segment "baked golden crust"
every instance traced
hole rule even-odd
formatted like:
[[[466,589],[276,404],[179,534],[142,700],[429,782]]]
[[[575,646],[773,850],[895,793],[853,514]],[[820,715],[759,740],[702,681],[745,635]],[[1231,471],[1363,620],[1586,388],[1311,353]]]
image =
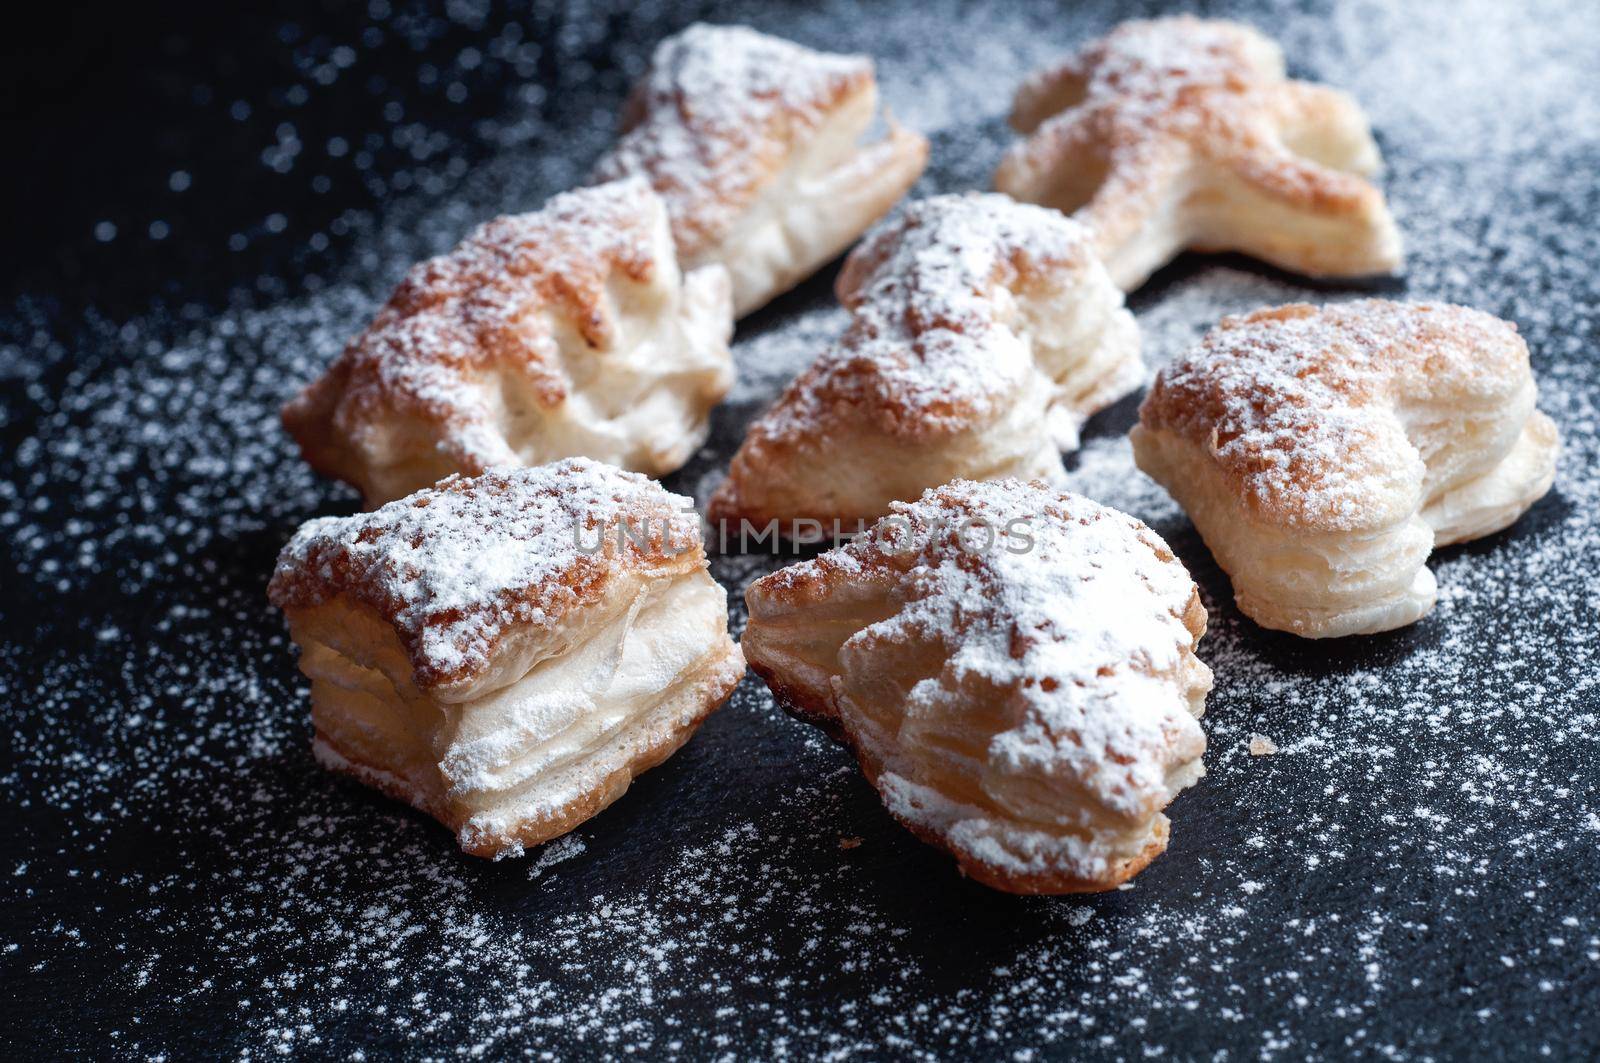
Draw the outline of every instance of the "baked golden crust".
[[[1534,408],[1536,393],[1526,347],[1513,324],[1465,307],[1365,300],[1322,307],[1295,304],[1225,319],[1198,346],[1161,371],[1142,405],[1133,441],[1137,464],[1174,493],[1233,579],[1241,608],[1264,625],[1315,637],[1378,631],[1412,622],[1432,607],[1436,588],[1422,563],[1433,546],[1486,534],[1508,525],[1551,486],[1558,443],[1552,423]]]
[[[839,299],[853,315],[839,344],[819,357],[750,428],[710,506],[712,521],[792,524],[805,519],[849,525],[878,518],[894,502],[954,478],[1061,477],[1060,448],[1077,446],[1077,429],[1087,416],[1132,390],[1143,380],[1136,326],[1078,225],[1052,211],[1011,201],[1002,196],[969,194],[919,200],[876,228],[848,257],[837,283]]]
[[[1137,521],[1079,497],[1014,480],[996,483],[954,482],[903,505],[851,544],[758,580],[745,593],[751,616],[742,642],[747,658],[783,707],[850,746],[890,812],[921,838],[954,854],[964,872],[995,888],[1030,894],[1108,890],[1132,876],[1166,847],[1165,804],[1200,775],[1204,737],[1197,723],[1211,675],[1192,653],[1207,620],[1193,582],[1159,537]]]
[[[718,270],[680,276],[666,229],[665,209],[644,182],[629,180],[555,197],[539,212],[493,219],[450,252],[416,265],[367,328],[323,375],[283,408],[283,422],[315,469],[360,487],[371,506],[405,495],[451,473],[474,475],[501,464],[532,464],[580,453],[659,475],[679,467],[704,437],[708,411],[732,383],[728,281]],[[628,415],[631,406],[650,407],[653,424],[641,424]]]
[[[331,769],[353,776],[432,815],[454,831],[463,850],[481,856],[509,856],[569,830],[619,797],[636,775],[668,757],[731,692],[745,672],[742,654],[728,636],[726,595],[710,577],[691,504],[644,477],[579,458],[543,467],[496,471],[474,479],[457,478],[371,513],[312,521],[284,548],[268,594],[284,612],[311,684],[316,756]]]
[[[687,267],[719,262],[730,270],[736,314],[747,314],[816,270],[889,209],[921,172],[926,163],[927,141],[889,121],[887,136],[873,144],[858,143],[876,111],[876,82],[869,57],[819,52],[742,27],[696,24],[657,46],[649,72],[634,89],[625,108],[619,142],[595,165],[596,180],[643,175],[667,203],[679,252]]]
[[[1030,138],[1010,149],[995,175],[998,190],[1073,213],[1096,231],[1098,249],[1119,284],[1131,290],[1182,249],[1245,252],[1288,269],[1315,275],[1347,276],[1391,272],[1400,265],[1400,238],[1379,190],[1366,179],[1380,167],[1379,155],[1359,106],[1341,92],[1285,78],[1283,56],[1275,44],[1244,24],[1182,17],[1126,22],[1078,53],[1028,78],[1017,93],[1011,122]]]

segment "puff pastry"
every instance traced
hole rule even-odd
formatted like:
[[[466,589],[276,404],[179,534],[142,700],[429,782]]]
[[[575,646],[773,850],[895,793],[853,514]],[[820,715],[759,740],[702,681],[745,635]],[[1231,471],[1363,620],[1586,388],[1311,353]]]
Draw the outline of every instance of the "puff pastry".
[[[1018,198],[1072,212],[1096,231],[1099,251],[1119,284],[1130,291],[1183,249],[1244,252],[1284,268],[1311,275],[1348,276],[1393,272],[1401,263],[1401,240],[1381,193],[1368,179],[1381,166],[1365,115],[1349,96],[1327,87],[1288,79],[1278,45],[1246,25],[1185,17],[1127,22],[1075,55],[1030,76],[1017,92],[1011,123],[1030,138],[1009,150],[995,176],[995,187]]]
[[[850,255],[837,282],[838,296],[853,318],[841,341],[798,377],[749,430],[710,506],[713,521],[778,522],[791,538],[797,521],[868,523],[887,512],[890,505],[954,478],[1038,477],[1053,480],[1063,476],[1060,449],[1077,447],[1079,426],[1088,415],[1133,390],[1144,380],[1136,325],[1078,224],[1058,213],[989,193],[919,200],[879,227]]]
[[[691,502],[644,478],[584,458],[539,467],[499,470],[474,478],[455,477],[371,513],[308,522],[281,552],[268,595],[285,613],[311,687],[316,757],[331,770],[351,775],[433,816],[454,831],[463,851],[499,858],[563,834],[618,799],[636,775],[666,759],[730,693],[745,672],[741,653],[728,637],[726,595],[709,575]]]
[[[680,255],[688,268],[716,262],[731,272],[735,314],[743,317],[812,274],[891,208],[922,172],[927,160],[927,140],[886,118],[887,134],[873,143],[861,142],[877,111],[877,89],[870,57],[817,52],[743,27],[696,24],[657,46],[650,69],[626,104],[620,141],[594,168],[597,180],[643,174],[667,202]]]
[[[414,266],[372,323],[325,373],[283,409],[283,421],[314,468],[357,486],[370,508],[405,495],[452,473],[473,475],[499,465],[531,465],[580,454],[658,476],[678,469],[705,439],[709,411],[732,386],[730,287],[725,272],[713,266],[680,274],[662,202],[643,181],[633,179],[553,197],[540,212],[497,218],[477,230],[452,252]]]
[[[1291,305],[1226,319],[1198,347],[1160,372],[1131,436],[1136,462],[1182,505],[1231,580],[1240,609],[1263,626],[1314,638],[1370,633],[1411,624],[1433,607],[1437,582],[1424,563],[1433,548],[1486,535],[1510,525],[1551,487],[1559,444],[1554,424],[1535,408],[1536,390],[1526,346],[1512,324],[1464,307],[1367,301],[1322,307]]]
[[[1162,810],[1176,794],[1201,776],[1205,737],[1198,723],[1212,676],[1193,651],[1207,624],[1196,586],[1160,538],[1134,518],[1040,483],[955,481],[904,504],[850,544],[764,577],[746,591],[750,617],[742,648],[782,706],[849,745],[890,812],[919,837],[952,853],[965,873],[990,886],[1019,894],[1103,891],[1129,879],[1165,849],[1170,825]]]

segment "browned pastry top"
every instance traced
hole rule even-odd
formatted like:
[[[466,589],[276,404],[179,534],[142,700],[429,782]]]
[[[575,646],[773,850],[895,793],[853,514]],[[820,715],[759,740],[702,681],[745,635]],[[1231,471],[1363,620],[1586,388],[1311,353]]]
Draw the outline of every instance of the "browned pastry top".
[[[1034,371],[1028,349],[1015,338],[1015,303],[1032,292],[1071,287],[1094,262],[1089,236],[1082,226],[1054,211],[991,193],[936,196],[909,204],[894,218],[873,230],[848,258],[837,282],[837,296],[852,314],[852,324],[841,340],[791,383],[772,409],[750,428],[756,442],[806,437],[847,409],[895,437],[924,439],[966,429],[988,418]]]
[[[1246,24],[1179,16],[1127,22],[1055,65],[1031,74],[1018,91],[1011,120],[1016,129],[1036,135],[1010,150],[996,179],[1005,188],[1008,172],[1067,154],[1086,167],[1102,166],[1130,183],[1120,201],[1100,204],[1094,225],[1107,240],[1121,239],[1137,227],[1130,200],[1152,193],[1167,172],[1181,165],[1185,151],[1221,161],[1248,172],[1254,184],[1277,191],[1282,198],[1325,213],[1356,216],[1370,209],[1380,194],[1364,177],[1326,166],[1307,166],[1282,141],[1304,116],[1326,106],[1325,89],[1286,78],[1282,52],[1275,43]]]
[[[1160,537],[1137,519],[1038,481],[956,481],[928,491],[915,503],[893,503],[891,513],[858,538],[811,561],[786,567],[760,580],[762,594],[796,608],[823,599],[836,584],[863,583],[887,588],[901,611],[869,629],[877,637],[916,637],[946,644],[958,672],[980,673],[997,687],[1025,690],[1046,724],[1058,712],[1075,718],[1086,690],[1113,696],[1129,678],[1166,670],[1205,631],[1206,615],[1187,571]]]
[[[482,425],[483,399],[465,383],[474,376],[500,371],[528,382],[533,400],[548,409],[567,398],[559,345],[568,330],[593,349],[606,349],[617,341],[615,322],[606,307],[605,289],[614,275],[645,283],[659,267],[654,237],[661,209],[646,182],[634,179],[555,196],[538,212],[496,218],[477,229],[454,250],[413,266],[369,327],[349,344],[330,370],[284,408],[284,422],[302,442],[319,434],[329,413],[354,427],[386,420],[387,409],[451,430],[439,437],[458,467],[476,472],[509,459],[502,439]]]
[[[553,629],[572,611],[600,600],[613,580],[628,572],[692,570],[705,564],[698,520],[689,499],[671,494],[647,477],[576,457],[539,467],[497,470],[471,479],[457,476],[368,513],[314,519],[303,526],[281,552],[268,591],[271,602],[284,609],[318,605],[344,594],[369,607],[395,630],[413,666],[417,686],[427,689],[468,681],[486,671],[502,636],[513,627]]]
[[[1451,305],[1364,300],[1321,307],[1297,304],[1226,318],[1198,346],[1161,371],[1140,410],[1144,429],[1172,432],[1206,449],[1242,501],[1261,520],[1317,529],[1348,530],[1378,521],[1400,494],[1410,495],[1422,481],[1422,460],[1396,410],[1399,401],[1463,413],[1495,409],[1529,385],[1528,352],[1514,325],[1477,310]]]

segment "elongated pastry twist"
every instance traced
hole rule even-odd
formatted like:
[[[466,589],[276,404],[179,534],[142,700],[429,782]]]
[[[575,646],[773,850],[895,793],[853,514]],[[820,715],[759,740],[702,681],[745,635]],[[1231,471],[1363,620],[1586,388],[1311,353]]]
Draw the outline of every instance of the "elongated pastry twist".
[[[1369,180],[1381,163],[1364,114],[1350,97],[1328,87],[1286,79],[1282,53],[1275,43],[1241,23],[1180,17],[1128,22],[1058,64],[1029,76],[1017,93],[1011,123],[1029,138],[1011,148],[995,174],[995,187],[1004,193],[1072,213],[1095,232],[1097,249],[1119,285],[1131,291],[1182,250],[1242,251],[1287,269],[1312,275],[1355,276],[1393,272],[1401,263],[1401,239],[1381,193]]]

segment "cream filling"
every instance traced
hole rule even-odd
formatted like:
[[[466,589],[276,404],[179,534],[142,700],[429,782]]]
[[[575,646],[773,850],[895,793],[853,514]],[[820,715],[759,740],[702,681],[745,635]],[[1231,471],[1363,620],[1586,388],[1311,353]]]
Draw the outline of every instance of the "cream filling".
[[[574,801],[592,793],[669,733],[704,711],[699,699],[678,696],[713,662],[725,643],[726,603],[722,589],[702,570],[690,576],[652,581],[571,651],[535,663],[523,677],[484,696],[454,704],[406,692],[376,667],[363,667],[325,644],[310,642],[302,652],[302,669],[311,677],[317,726],[342,753],[339,757],[420,808],[460,827],[462,836],[507,836],[522,822],[555,816]],[[336,751],[323,747],[318,754],[329,761]]]
[[[540,406],[515,374],[485,379],[485,399],[506,445],[523,465],[534,465],[576,453],[659,476],[680,468],[707,437],[710,410],[733,384],[734,370],[728,343],[732,329],[728,277],[716,266],[691,271],[681,279],[670,263],[671,250],[663,216],[656,280],[644,291],[624,279],[614,279],[607,289],[605,316],[617,323],[618,334],[609,349],[591,350],[576,332],[557,337],[570,393],[554,409]]]
[[[556,358],[568,392],[565,400],[553,407],[544,406],[519,366],[506,366],[462,377],[441,373],[432,385],[467,417],[443,428],[393,410],[386,424],[362,426],[351,446],[361,462],[354,470],[371,507],[410,493],[461,469],[460,453],[481,465],[511,464],[534,465],[579,454],[652,475],[665,475],[681,467],[707,438],[710,411],[733,386],[734,366],[729,346],[732,330],[729,278],[715,266],[679,273],[665,208],[658,206],[652,238],[653,270],[642,284],[618,272],[609,278],[599,316],[615,330],[607,346],[593,348],[568,319],[548,310],[538,314],[537,328],[552,330],[545,349]]]

